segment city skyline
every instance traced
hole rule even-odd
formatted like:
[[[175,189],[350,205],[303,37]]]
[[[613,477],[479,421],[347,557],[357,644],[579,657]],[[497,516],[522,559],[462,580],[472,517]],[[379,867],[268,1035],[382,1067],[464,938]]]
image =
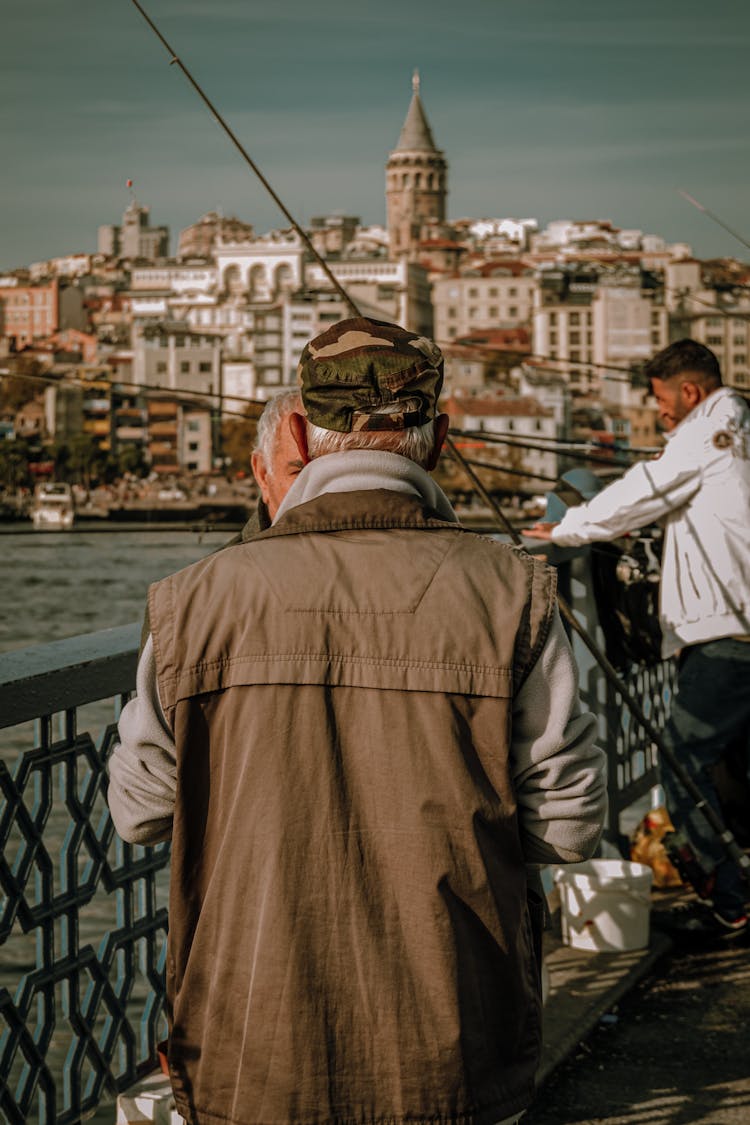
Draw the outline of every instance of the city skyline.
[[[296,218],[305,224],[313,214],[336,212],[360,215],[364,224],[385,222],[384,167],[408,108],[413,68],[421,71],[423,99],[436,141],[449,160],[448,217],[488,217],[602,219],[691,244],[697,255],[749,257],[742,245],[678,195],[682,188],[747,238],[745,200],[750,168],[745,61],[750,39],[750,14],[745,3],[722,0],[708,12],[697,2],[633,0],[626,15],[589,0],[572,0],[561,14],[557,0],[467,0],[461,5],[417,0],[406,6],[383,0],[378,8],[337,0],[250,9],[242,0],[216,0],[209,9],[193,0],[147,0],[146,9],[223,113]],[[7,64],[0,84],[5,154],[0,183],[6,222],[0,246],[0,268],[9,269],[48,257],[95,250],[97,226],[118,221],[130,197],[125,181],[132,178],[139,201],[151,208],[152,223],[170,225],[174,249],[178,231],[212,208],[236,215],[262,231],[287,225],[130,2],[77,0],[62,7],[48,0],[29,6],[10,0],[4,19]]]

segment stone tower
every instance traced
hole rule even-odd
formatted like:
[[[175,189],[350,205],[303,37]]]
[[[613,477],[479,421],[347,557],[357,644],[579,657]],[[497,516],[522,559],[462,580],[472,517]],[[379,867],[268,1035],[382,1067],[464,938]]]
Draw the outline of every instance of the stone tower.
[[[391,258],[414,257],[425,226],[438,227],[444,223],[447,188],[447,162],[443,153],[436,146],[420,98],[420,79],[416,70],[412,80],[413,92],[411,102],[395,149],[390,153],[386,167],[387,223]]]

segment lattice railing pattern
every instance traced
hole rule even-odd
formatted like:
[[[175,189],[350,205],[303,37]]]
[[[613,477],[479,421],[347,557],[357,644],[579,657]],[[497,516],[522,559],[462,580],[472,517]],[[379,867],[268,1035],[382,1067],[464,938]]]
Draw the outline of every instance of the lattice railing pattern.
[[[164,1034],[164,974],[167,922],[166,899],[168,847],[144,848],[124,844],[115,834],[106,803],[106,762],[116,736],[116,727],[109,724],[99,737],[77,732],[75,708],[63,715],[63,738],[51,739],[51,718],[39,720],[36,746],[20,753],[10,765],[0,761],[0,1114],[11,1124],[72,1125],[98,1106],[106,1092],[113,1095],[154,1066],[157,1040]]]
[[[620,834],[621,813],[660,782],[658,752],[640,724],[624,703],[621,695],[608,685],[605,704],[609,782],[609,836],[616,842]],[[639,702],[646,716],[660,732],[669,718],[676,677],[676,663],[671,659],[652,666],[634,665],[623,676],[625,685]]]

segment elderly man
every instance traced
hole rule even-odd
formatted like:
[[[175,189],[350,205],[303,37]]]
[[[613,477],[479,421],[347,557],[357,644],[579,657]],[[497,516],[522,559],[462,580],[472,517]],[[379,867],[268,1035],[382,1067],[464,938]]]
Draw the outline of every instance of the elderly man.
[[[590,855],[599,838],[605,805],[603,755],[592,745],[594,717],[580,712],[574,661],[555,609],[554,573],[531,557],[464,530],[427,470],[435,466],[448,421],[436,411],[444,361],[433,342],[389,324],[358,318],[336,324],[304,348],[299,370],[305,412],[289,420],[303,469],[279,506],[270,529],[154,585],[149,592],[153,635],[139,667],[138,696],[125,707],[111,767],[110,805],[119,833],[135,842],[172,838],[168,975],[170,1072],[178,1109],[192,1125],[404,1121],[488,1125],[515,1120],[531,1101],[540,1048],[539,901],[529,892],[527,864],[579,861]]]
[[[731,744],[740,741],[746,755],[750,728],[750,411],[741,395],[723,386],[719,364],[713,352],[693,340],[683,338],[654,356],[647,368],[668,445],[655,461],[639,463],[585,504],[571,508],[558,525],[538,525],[526,534],[566,546],[610,539],[661,519],[665,528],[660,605],[664,657],[679,653],[677,695],[664,737],[680,757],[710,804],[722,814],[711,770]],[[693,935],[737,937],[748,930],[747,883],[665,762],[662,774],[671,816],[679,831],[663,840],[668,853],[702,900],[671,919],[671,929]]]
[[[301,398],[297,389],[277,395],[267,403],[258,421],[255,447],[251,457],[252,470],[261,494],[257,531],[269,526],[287,492],[303,467],[288,421],[291,414],[302,410]],[[253,529],[247,524],[242,535],[247,539]]]

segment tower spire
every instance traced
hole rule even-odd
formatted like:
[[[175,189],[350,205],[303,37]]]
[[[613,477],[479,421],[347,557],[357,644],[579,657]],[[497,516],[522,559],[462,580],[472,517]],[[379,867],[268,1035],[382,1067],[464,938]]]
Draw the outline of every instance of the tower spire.
[[[421,151],[438,152],[420,99],[420,78],[418,69],[414,69],[412,80],[412,97],[404,124],[395,151]]]

